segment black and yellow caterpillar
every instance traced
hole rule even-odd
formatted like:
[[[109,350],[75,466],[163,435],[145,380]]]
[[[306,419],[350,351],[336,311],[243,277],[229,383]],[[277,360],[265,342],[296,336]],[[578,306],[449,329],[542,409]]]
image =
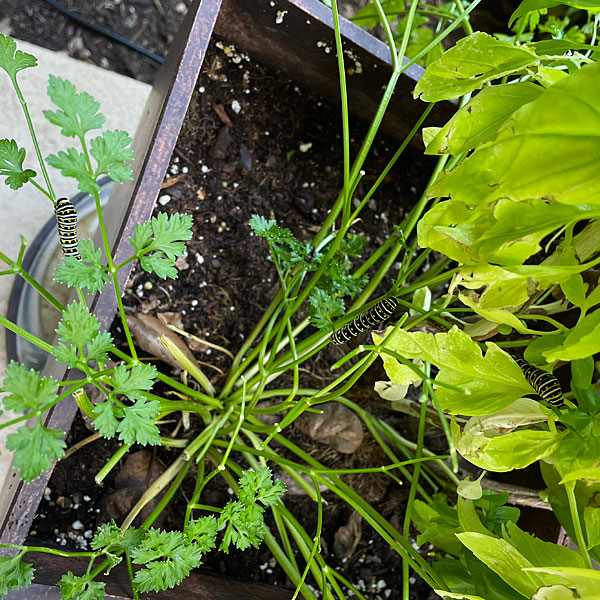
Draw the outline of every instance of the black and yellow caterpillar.
[[[520,358],[513,358],[521,369],[527,381],[539,396],[545,401],[554,406],[561,406],[564,400],[561,387],[557,378],[550,373],[534,366]]]
[[[348,323],[333,333],[331,339],[333,343],[337,345],[345,343],[360,333],[381,323],[389,319],[398,305],[398,300],[394,297],[390,297],[382,300],[366,311],[362,313],[352,321]]]
[[[59,238],[63,253],[67,256],[72,256],[79,260],[82,260],[78,251],[77,224],[77,213],[73,204],[66,198],[60,198],[55,205],[54,210],[57,222]]]

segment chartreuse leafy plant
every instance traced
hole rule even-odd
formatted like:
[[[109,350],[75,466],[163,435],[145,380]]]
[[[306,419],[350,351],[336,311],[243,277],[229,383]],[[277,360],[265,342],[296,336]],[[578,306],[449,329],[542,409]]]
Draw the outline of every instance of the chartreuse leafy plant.
[[[513,16],[518,36],[507,40],[479,32],[460,40],[429,66],[415,89],[415,96],[427,102],[461,98],[461,108],[445,126],[423,130],[426,152],[446,158],[446,166],[426,192],[432,203],[418,224],[418,244],[454,261],[455,271],[444,297],[431,300],[454,325],[438,333],[410,330],[411,320],[373,338],[381,348],[390,386],[407,386],[421,380],[434,389],[434,400],[442,411],[451,414],[451,443],[466,460],[488,471],[508,471],[539,463],[547,488],[544,496],[578,548],[577,553],[533,538],[508,521],[498,530],[486,524],[487,510],[477,504],[487,495],[461,496],[452,512],[442,497],[430,504],[415,501],[412,518],[426,540],[454,559],[440,556],[433,566],[447,586],[439,595],[454,598],[596,598],[598,578],[591,561],[600,558],[600,511],[597,500],[600,489],[600,403],[595,355],[599,352],[600,297],[597,265],[600,261],[600,176],[594,162],[600,158],[600,66],[595,61],[596,48],[570,36],[532,43],[517,43],[526,26],[532,33],[563,32],[552,20],[546,28],[541,13],[560,3],[524,1]],[[558,370],[563,387],[564,404],[556,408],[525,396],[535,393],[513,358],[514,352],[547,371]],[[591,42],[597,40],[599,2],[565,2],[570,6],[590,9],[587,21],[595,23]],[[414,365],[423,359],[435,367],[435,378],[424,377]],[[463,511],[473,501],[469,516]]]

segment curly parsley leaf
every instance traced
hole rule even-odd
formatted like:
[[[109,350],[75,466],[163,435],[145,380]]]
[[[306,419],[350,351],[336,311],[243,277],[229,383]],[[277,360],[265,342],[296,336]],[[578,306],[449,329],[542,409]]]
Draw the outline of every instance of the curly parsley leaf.
[[[29,564],[22,561],[20,556],[14,557],[6,557],[0,558],[0,597],[4,597],[11,590],[15,590],[23,587],[27,587],[32,584],[35,569]]]
[[[84,154],[79,152],[74,148],[68,148],[67,152],[61,150],[56,154],[48,155],[47,160],[48,164],[55,168],[60,170],[63,176],[77,179],[78,183],[78,189],[83,192],[91,194],[100,190],[99,186],[88,170],[87,163]]]
[[[272,506],[277,502],[279,498],[286,490],[285,484],[279,480],[273,482],[271,471],[267,466],[256,471],[250,470],[243,471],[239,481],[240,488],[238,494],[240,501],[246,505],[252,504],[258,501],[267,506]]]
[[[110,276],[100,262],[102,251],[98,248],[96,249],[92,240],[85,239],[79,241],[78,248],[83,260],[78,260],[72,256],[63,256],[63,262],[58,265],[55,271],[54,280],[69,286],[78,286],[86,289],[89,293],[93,293],[104,290],[105,285],[111,282]]]
[[[66,445],[63,439],[65,432],[46,428],[38,420],[33,427],[22,426],[14,433],[9,434],[5,443],[8,450],[14,451],[13,464],[20,472],[20,478],[28,482],[33,480],[39,476],[41,472],[49,469],[53,461],[63,456]]]
[[[115,348],[113,342],[112,336],[107,332],[102,332],[94,337],[89,343],[85,345],[85,362],[96,361],[105,362],[108,358],[108,353]],[[82,359],[79,354],[77,348],[72,344],[67,345],[60,343],[52,348],[52,355],[58,360],[65,363],[71,368],[76,367]]]
[[[163,255],[157,252],[144,256],[140,260],[140,265],[145,272],[154,273],[159,277],[163,279],[169,278],[172,279],[176,279],[178,275],[178,271],[175,267],[173,261],[168,259]]]
[[[312,247],[310,243],[302,243],[297,240],[289,229],[278,226],[274,220],[268,220],[259,215],[252,215],[249,224],[257,236],[263,237],[268,241],[276,258],[280,261],[284,269],[289,269],[300,263],[305,262],[311,251]],[[310,267],[307,262],[306,269],[310,271]]]
[[[111,179],[117,183],[132,179],[132,168],[125,162],[133,160],[133,150],[127,147],[132,141],[127,132],[119,130],[106,131],[100,136],[93,139],[90,144],[91,147],[90,152],[97,162],[96,177],[101,174],[107,174]]]
[[[11,189],[17,190],[30,180],[36,176],[36,172],[31,169],[23,169],[23,163],[26,156],[26,152],[25,148],[19,148],[15,140],[0,139],[0,176],[6,177],[5,182]]]
[[[218,523],[216,518],[212,516],[208,516],[195,520],[191,520],[185,528],[184,533],[190,541],[196,543],[201,548],[204,553],[208,552],[216,546],[216,537],[218,529]]]
[[[333,329],[332,319],[345,314],[345,306],[341,297],[332,295],[325,291],[319,288],[315,288],[309,297],[309,304],[308,313],[314,325],[320,329]]]
[[[156,419],[160,411],[160,405],[159,401],[155,400],[148,401],[144,398],[139,398],[134,405],[123,408],[124,416],[117,429],[119,433],[119,439],[127,444],[138,443],[142,445],[160,445],[160,437],[159,430],[156,424]]]
[[[101,128],[106,119],[99,111],[100,106],[91,95],[85,92],[77,93],[76,88],[72,83],[59,77],[50,75],[47,91],[52,102],[60,109],[56,111],[44,110],[44,116],[53,124],[61,127],[61,134],[67,137],[83,137],[87,131]]]
[[[65,600],[103,600],[105,597],[105,583],[92,581],[90,573],[80,577],[75,576],[70,570],[67,574],[63,575],[59,581],[59,585],[61,590],[61,597]]]
[[[24,69],[37,66],[37,58],[32,55],[16,49],[16,42],[10,37],[0,33],[0,66],[14,82],[18,72]]]
[[[257,515],[253,507],[248,507],[238,501],[230,501],[223,510],[218,521],[219,528],[226,526],[223,538],[219,550],[228,553],[230,545],[233,543],[235,547],[241,550],[245,550],[251,546],[258,548],[262,540],[265,529],[262,514]]]
[[[11,361],[5,371],[6,376],[3,382],[3,389],[10,394],[2,399],[7,410],[11,410],[17,412],[24,412],[28,410],[35,410],[47,403],[51,402],[55,399],[58,386],[58,382],[51,377],[41,377],[39,373],[33,369],[28,370],[25,366],[14,361]]]
[[[226,526],[225,533],[219,549],[227,553],[232,542],[238,549],[244,550],[251,546],[258,547],[263,539],[265,530],[263,515],[264,510],[258,503],[271,506],[277,502],[280,496],[286,489],[284,484],[280,481],[273,482],[270,469],[266,467],[256,471],[243,471],[239,481],[239,501],[230,501],[223,510],[218,521],[219,528]]]
[[[136,573],[134,580],[137,590],[143,592],[160,591],[177,586],[187,577],[192,569],[198,567],[202,562],[202,550],[197,544],[187,543],[181,532],[167,532],[149,529],[140,545],[132,551],[132,560],[136,564],[145,566]]]
[[[77,366],[80,360],[80,358],[76,347],[72,344],[66,345],[62,343],[58,343],[57,345],[52,347],[52,355],[59,361],[63,363],[67,364],[68,367],[73,368]]]

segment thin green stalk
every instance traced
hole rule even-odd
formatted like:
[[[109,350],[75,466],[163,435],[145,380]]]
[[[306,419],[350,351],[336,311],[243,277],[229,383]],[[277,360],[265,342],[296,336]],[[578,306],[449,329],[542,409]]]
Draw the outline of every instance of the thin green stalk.
[[[16,94],[22,107],[33,144],[47,188],[53,201],[56,197],[41,151],[27,104],[19,86],[15,75],[11,80]]]
[[[288,560],[295,570],[299,572],[299,568],[296,559],[286,527],[279,511],[273,509],[272,513],[277,531],[279,535]]]
[[[588,550],[586,541],[583,532],[580,519],[574,490],[575,488],[576,481],[571,481],[564,483],[564,485],[567,495],[570,513],[575,533],[576,542],[584,560],[587,568],[593,569],[592,562]]]
[[[135,588],[134,583],[134,574],[131,559],[129,553],[125,553],[126,562],[128,574],[131,586],[131,590],[134,598],[134,600],[139,600],[139,596]]]
[[[127,321],[119,286],[118,275],[118,271],[114,263],[105,225],[102,208],[98,192],[94,190],[93,194],[96,206],[96,210],[98,218],[98,223],[100,230],[108,267],[108,271],[111,277],[123,330],[127,340],[128,348],[134,363],[137,363],[138,359],[135,347]],[[89,173],[94,177],[94,170],[93,170],[87,146],[84,136],[79,136],[80,141]]]
[[[404,537],[408,538],[410,530],[412,511],[413,506],[416,496],[421,467],[420,461],[414,465],[413,478],[411,482],[405,513],[402,532]],[[422,454],[424,442],[425,426],[427,414],[428,397],[425,393],[420,397],[421,407],[417,439],[417,446],[414,458],[419,459]],[[402,560],[403,574],[403,600],[409,600],[410,585],[409,582],[409,563],[404,559]],[[429,363],[426,368],[428,377],[430,370]]]
[[[338,66],[338,73],[340,85],[340,96],[342,111],[342,136],[343,158],[343,170],[344,174],[342,195],[344,196],[344,213],[346,217],[350,214],[351,204],[351,197],[350,190],[351,186],[350,173],[350,143],[349,120],[347,90],[343,48],[339,23],[339,17],[337,5],[337,0],[332,0],[332,10],[334,26],[334,36],[336,47],[336,51]]]
[[[49,354],[52,354],[52,346],[46,342],[15,324],[4,317],[0,315],[0,325],[11,331],[20,337],[36,346]]]
[[[129,450],[133,444],[123,444],[112,456],[97,474],[95,477],[96,484],[101,485],[104,479]]]
[[[30,285],[45,299],[60,312],[64,311],[65,307],[51,294],[26,271],[22,268],[21,264],[13,261],[7,256],[4,253],[0,252],[0,259],[11,267],[10,272],[15,274],[21,277]]]

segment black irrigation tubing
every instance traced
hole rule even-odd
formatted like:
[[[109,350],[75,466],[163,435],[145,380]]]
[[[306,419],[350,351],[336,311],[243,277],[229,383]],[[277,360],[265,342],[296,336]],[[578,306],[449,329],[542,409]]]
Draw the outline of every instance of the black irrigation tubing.
[[[84,27],[123,45],[149,58],[159,64],[163,64],[163,58],[114,32],[96,24],[92,23],[75,13],[66,8],[55,0],[45,0],[45,2],[72,20]]]

